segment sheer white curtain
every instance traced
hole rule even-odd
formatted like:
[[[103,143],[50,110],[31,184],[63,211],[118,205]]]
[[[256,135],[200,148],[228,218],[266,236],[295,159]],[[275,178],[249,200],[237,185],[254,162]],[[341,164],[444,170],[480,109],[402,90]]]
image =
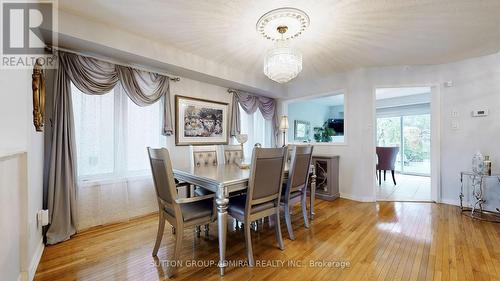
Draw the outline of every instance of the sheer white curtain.
[[[77,157],[78,190],[77,195],[78,210],[77,229],[80,230],[98,225],[120,221],[153,212],[157,209],[156,201],[146,148],[148,146],[156,147],[165,146],[166,140],[161,134],[161,102],[145,107],[140,107],[134,104],[125,94],[119,84],[111,92],[100,96],[83,94],[72,84],[72,89]]]
[[[271,121],[265,120],[260,111],[258,110],[253,114],[248,114],[239,106],[240,113],[241,131],[242,134],[248,134],[248,140],[244,147],[244,151],[245,157],[248,161],[252,155],[253,148],[256,143],[260,143],[264,147],[272,147],[272,126]]]

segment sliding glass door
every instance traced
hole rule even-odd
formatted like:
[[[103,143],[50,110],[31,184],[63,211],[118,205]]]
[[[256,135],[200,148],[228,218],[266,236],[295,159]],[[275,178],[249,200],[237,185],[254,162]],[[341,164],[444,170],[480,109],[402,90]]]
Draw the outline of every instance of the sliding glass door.
[[[396,164],[396,171],[406,174],[425,175],[430,175],[430,114],[415,115],[388,117],[383,117],[377,118],[377,146],[396,146],[400,147],[400,151],[397,157]]]

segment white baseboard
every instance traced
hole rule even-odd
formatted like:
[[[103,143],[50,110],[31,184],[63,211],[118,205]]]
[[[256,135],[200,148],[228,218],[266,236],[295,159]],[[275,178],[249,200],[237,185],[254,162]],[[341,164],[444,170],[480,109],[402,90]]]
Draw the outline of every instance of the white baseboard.
[[[17,280],[18,281],[24,281],[28,279],[26,272],[21,272],[18,277]]]
[[[40,239],[39,245],[38,245],[36,250],[34,254],[29,265],[29,270],[27,278],[27,280],[32,281],[34,278],[36,271],[37,268],[42,256],[44,250],[44,246],[43,239]]]
[[[440,203],[445,204],[457,206],[460,206],[460,201],[457,199],[441,199]]]
[[[343,193],[341,191],[340,196],[342,198],[343,198],[355,201],[362,202],[373,202],[377,201],[373,198],[371,197],[366,197],[351,195],[353,194]]]

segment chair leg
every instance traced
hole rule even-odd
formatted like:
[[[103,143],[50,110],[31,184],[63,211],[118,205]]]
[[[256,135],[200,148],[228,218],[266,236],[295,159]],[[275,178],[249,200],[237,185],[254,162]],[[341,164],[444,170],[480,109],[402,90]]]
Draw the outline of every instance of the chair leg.
[[[386,170],[384,170],[384,181],[386,181]]]
[[[180,230],[180,231],[178,231],[175,236],[175,241],[174,256],[172,260],[173,262],[174,260],[173,265],[170,266],[167,272],[167,276],[170,278],[176,273],[178,262],[182,249],[183,235],[183,231],[181,231],[183,228],[182,226],[177,228]]]
[[[205,224],[204,227],[205,236],[209,236],[209,224]]]
[[[153,258],[157,256],[157,253],[161,244],[161,241],[163,236],[165,223],[165,219],[162,211],[160,211],[159,219],[158,230],[156,240],[152,254]]]
[[[275,233],[279,248],[282,250],[284,250],[284,245],[282,237],[281,229],[280,225],[279,212],[279,207],[275,215],[276,222],[275,225]]]
[[[377,171],[379,172],[378,181],[379,179],[379,187],[381,184],[381,170]]]
[[[308,228],[310,227],[308,218],[306,202],[306,192],[305,187],[302,193],[301,203],[302,211],[303,214],[305,227]]]
[[[256,231],[255,222],[250,222],[250,226],[252,230]]]
[[[251,225],[250,221],[246,221],[244,224],[245,238],[247,254],[247,256],[249,267],[253,267],[254,265],[253,251],[252,247],[251,236]]]
[[[292,226],[291,221],[290,207],[289,203],[285,203],[284,209],[285,211],[285,221],[287,226],[287,230],[289,235],[290,240],[295,240],[295,236],[294,235]]]
[[[176,230],[174,226],[171,226],[171,232],[174,236],[176,234]]]
[[[200,237],[201,229],[200,225],[196,225],[195,228],[196,237],[198,238]]]
[[[394,185],[396,185],[395,175],[395,171],[393,170],[391,170],[392,177],[393,179]]]

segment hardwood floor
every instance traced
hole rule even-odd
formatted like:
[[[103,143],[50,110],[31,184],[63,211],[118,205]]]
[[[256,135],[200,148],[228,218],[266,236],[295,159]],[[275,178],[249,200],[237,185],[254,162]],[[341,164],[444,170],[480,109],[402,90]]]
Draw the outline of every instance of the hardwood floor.
[[[431,202],[431,182],[430,177],[409,175],[401,174],[397,173],[396,176],[397,185],[394,185],[392,179],[389,174],[386,181],[382,180],[382,185],[376,185],[376,195],[377,201],[402,201],[425,202]]]
[[[273,228],[266,223],[258,232],[252,232],[255,259],[261,261],[261,268],[229,267],[223,280],[426,280],[500,280],[500,224],[480,222],[461,215],[458,207],[431,203],[394,202],[362,203],[341,199],[331,202],[316,200],[316,218],[312,222],[310,229],[304,229],[300,209],[294,209],[293,218],[296,241],[289,241],[284,221],[282,227],[286,250],[280,251],[277,247]],[[151,254],[156,234],[157,217],[152,215],[125,223],[96,228],[77,235],[71,240],[52,246],[46,246],[34,280],[166,280],[166,267],[156,267]],[[181,258],[185,264],[199,261],[209,264],[180,268],[174,280],[220,280],[216,263],[218,258],[216,224],[212,224],[209,237],[196,238],[192,229],[186,231]],[[243,232],[229,227],[227,258],[233,261],[246,261]],[[173,251],[173,236],[167,227],[158,256],[160,260],[166,260]],[[339,265],[342,261],[346,263],[344,269]],[[315,267],[310,265],[311,261],[316,261]],[[285,261],[282,268],[278,261]],[[334,261],[338,263],[321,264]]]

